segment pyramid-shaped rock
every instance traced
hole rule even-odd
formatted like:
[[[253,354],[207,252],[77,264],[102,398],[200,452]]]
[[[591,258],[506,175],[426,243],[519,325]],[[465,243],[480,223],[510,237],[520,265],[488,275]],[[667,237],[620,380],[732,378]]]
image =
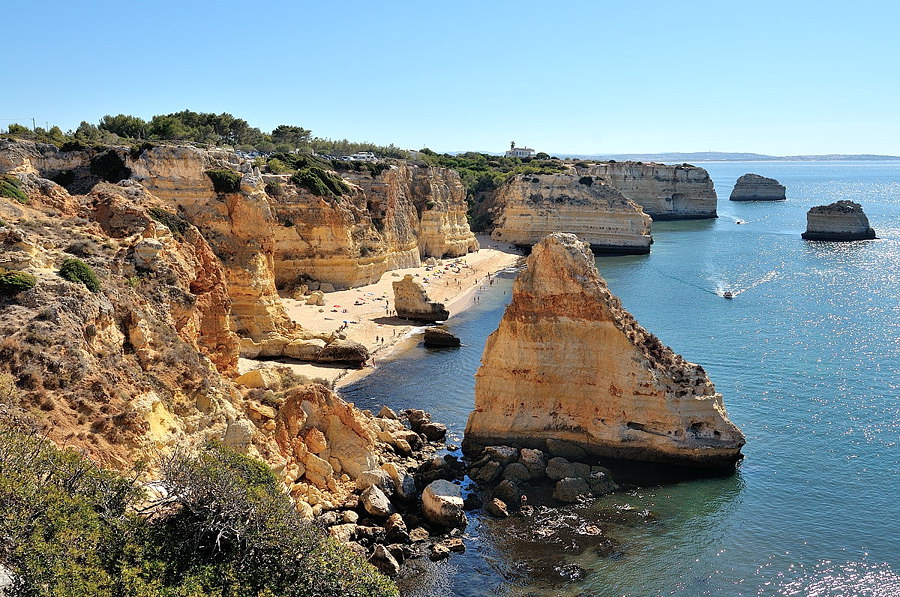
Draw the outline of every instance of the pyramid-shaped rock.
[[[587,244],[570,234],[554,233],[535,245],[524,270],[515,282],[512,299],[497,330],[488,338],[476,378],[475,409],[469,416],[463,448],[471,455],[481,446],[502,445],[547,449],[548,438],[575,443],[592,455],[714,468],[734,466],[745,440],[740,430],[728,419],[721,397],[701,366],[686,361],[638,324],[609,290],[597,270]]]

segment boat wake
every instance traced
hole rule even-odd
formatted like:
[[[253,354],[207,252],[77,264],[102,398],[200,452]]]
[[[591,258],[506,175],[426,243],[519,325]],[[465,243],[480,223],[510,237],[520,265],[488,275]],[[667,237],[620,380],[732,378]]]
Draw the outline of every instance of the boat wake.
[[[741,287],[735,284],[730,285],[726,285],[724,281],[717,281],[715,294],[724,298],[734,298],[741,294],[750,290],[764,283],[776,280],[779,275],[777,270],[772,270],[760,278],[745,286]]]

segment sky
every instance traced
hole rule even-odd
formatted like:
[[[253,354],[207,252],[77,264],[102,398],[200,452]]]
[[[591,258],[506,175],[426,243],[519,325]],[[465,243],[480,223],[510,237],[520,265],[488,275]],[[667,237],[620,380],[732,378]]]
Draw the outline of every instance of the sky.
[[[83,120],[96,124],[103,115],[124,113],[144,117],[184,110],[233,114],[268,132],[279,124],[300,125],[321,137],[447,151],[504,151],[511,141],[556,155],[712,151],[755,152],[776,155],[844,153],[900,154],[900,2],[891,1],[626,1],[355,1],[207,1],[5,0],[0,131],[13,121],[73,129]]]

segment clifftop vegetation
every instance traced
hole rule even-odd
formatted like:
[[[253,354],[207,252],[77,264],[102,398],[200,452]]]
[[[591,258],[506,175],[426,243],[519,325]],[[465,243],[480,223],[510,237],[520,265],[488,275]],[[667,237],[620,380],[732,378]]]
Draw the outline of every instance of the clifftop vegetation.
[[[407,152],[393,145],[381,146],[372,143],[314,137],[310,130],[294,125],[282,124],[267,133],[228,113],[216,114],[184,110],[173,114],[155,115],[148,121],[136,116],[123,114],[103,116],[97,124],[82,121],[75,131],[63,132],[57,125],[48,129],[37,127],[33,130],[19,124],[11,124],[8,129],[9,136],[53,144],[60,148],[75,142],[85,145],[105,145],[130,142],[139,144],[146,140],[189,142],[218,147],[225,146],[244,151],[275,152],[289,152],[296,150],[334,155],[347,155],[360,151],[371,151],[382,157],[407,158]]]

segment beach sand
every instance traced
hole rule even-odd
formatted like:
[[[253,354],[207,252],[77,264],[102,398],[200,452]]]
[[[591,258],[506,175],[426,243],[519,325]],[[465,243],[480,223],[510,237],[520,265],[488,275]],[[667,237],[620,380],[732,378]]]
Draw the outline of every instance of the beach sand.
[[[361,343],[372,353],[375,361],[415,342],[408,337],[418,324],[393,316],[393,282],[410,273],[423,283],[430,299],[444,303],[452,317],[474,303],[479,289],[488,285],[490,275],[516,265],[522,257],[521,252],[511,245],[494,241],[487,236],[478,236],[481,250],[458,258],[439,260],[441,265],[393,270],[385,273],[378,282],[354,289],[325,293],[326,307],[309,306],[304,302],[283,296],[282,301],[289,316],[307,330],[330,332],[335,331],[348,321],[345,332],[348,339]],[[370,362],[363,370],[294,361],[288,359],[259,361],[248,359],[239,359],[239,369],[241,373],[261,367],[288,366],[296,373],[313,379],[318,378],[344,385],[358,379],[374,370]]]

